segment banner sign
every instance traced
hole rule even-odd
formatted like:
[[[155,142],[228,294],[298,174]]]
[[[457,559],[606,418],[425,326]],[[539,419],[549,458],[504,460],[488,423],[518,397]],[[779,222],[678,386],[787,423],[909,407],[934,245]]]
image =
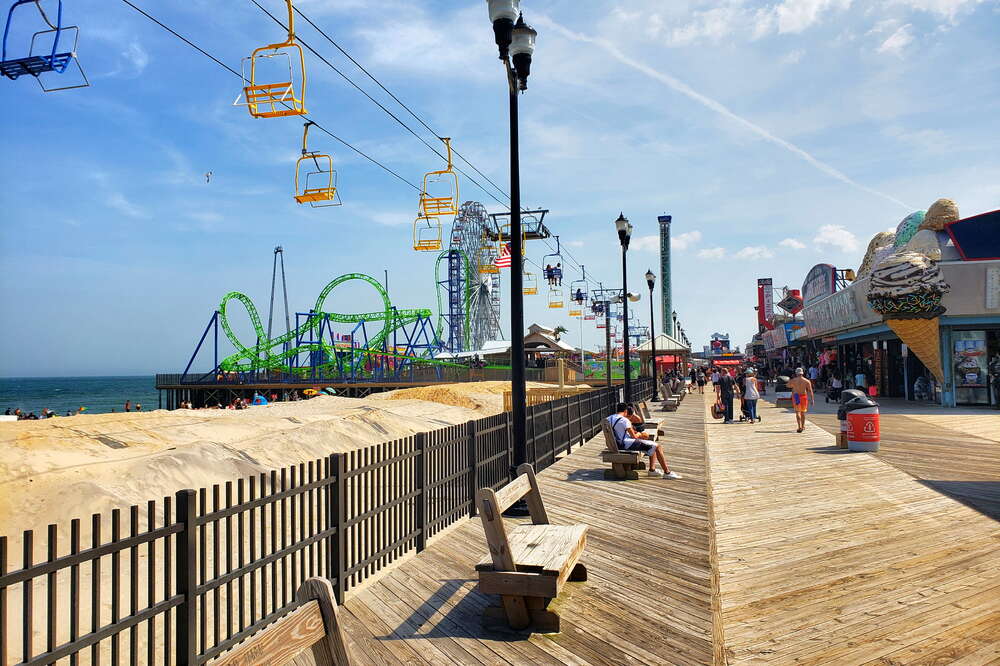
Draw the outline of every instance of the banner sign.
[[[835,293],[829,297],[812,305],[806,309],[804,315],[806,327],[809,335],[814,337],[823,333],[847,328],[860,322],[861,317],[854,299],[854,289],[846,289]]]
[[[785,347],[788,343],[786,331],[786,326],[778,326],[771,330],[765,331],[762,336],[765,349],[769,351]]]
[[[774,327],[770,322],[774,319],[773,278],[762,278],[757,280],[758,290],[758,323],[762,330],[768,330]]]
[[[803,283],[801,293],[805,307],[820,299],[833,294],[836,290],[836,267],[829,264],[818,264],[809,271]]]

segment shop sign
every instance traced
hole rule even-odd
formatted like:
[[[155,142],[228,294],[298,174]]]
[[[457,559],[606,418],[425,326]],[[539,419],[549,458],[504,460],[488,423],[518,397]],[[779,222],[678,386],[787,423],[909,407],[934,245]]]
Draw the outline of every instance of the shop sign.
[[[785,326],[779,326],[771,330],[763,332],[763,341],[766,350],[771,350],[783,348],[788,345],[787,334]]]
[[[804,311],[805,325],[809,335],[815,337],[822,333],[846,328],[856,324],[861,320],[852,289],[847,289],[836,293],[821,301],[812,305]]]
[[[788,290],[786,296],[776,305],[792,315],[797,314],[803,310],[803,303],[800,290]]]
[[[802,286],[801,294],[805,306],[806,306],[834,293],[836,289],[836,267],[829,264],[818,264],[809,271]]]

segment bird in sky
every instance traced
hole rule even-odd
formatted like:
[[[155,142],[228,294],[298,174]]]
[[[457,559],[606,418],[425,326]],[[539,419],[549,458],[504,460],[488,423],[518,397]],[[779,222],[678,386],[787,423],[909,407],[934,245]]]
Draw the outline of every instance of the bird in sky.
[[[211,178],[213,174],[212,170],[205,173],[206,183],[210,183]]]

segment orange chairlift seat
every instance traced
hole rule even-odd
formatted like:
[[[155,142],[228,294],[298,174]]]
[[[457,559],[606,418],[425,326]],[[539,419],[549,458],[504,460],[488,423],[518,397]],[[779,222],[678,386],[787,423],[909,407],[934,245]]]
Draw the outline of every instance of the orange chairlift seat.
[[[548,294],[548,308],[553,309],[560,309],[564,307],[562,289],[558,287],[550,287]]]
[[[302,144],[302,153],[297,162],[295,176],[295,200],[300,204],[308,203],[313,207],[326,207],[342,205],[337,187],[337,174],[333,167],[333,161],[331,156],[325,154],[309,151],[307,145],[307,137],[309,128],[314,122],[310,121],[304,124]]]
[[[303,49],[295,40],[292,0],[286,0],[288,15],[288,35],[286,41],[263,46],[253,51],[251,55],[242,61],[242,72],[244,86],[241,94],[233,104],[237,106],[246,106],[251,116],[257,118],[268,118],[299,115],[307,114],[305,106],[306,74]],[[283,76],[280,82],[266,82],[262,80],[258,68],[267,63],[263,69],[274,71],[272,58],[287,66],[287,76]],[[294,60],[298,61],[298,77],[296,77]],[[276,65],[281,72],[285,72],[285,67]],[[247,75],[247,66],[249,62],[249,79]],[[296,78],[298,78],[298,91],[296,91]]]
[[[459,210],[459,186],[458,177],[453,168],[450,138],[445,137],[440,139],[445,145],[447,152],[447,168],[439,171],[432,171],[425,174],[419,201],[419,217],[455,216]]]
[[[416,218],[413,228],[413,249],[417,251],[440,251],[442,248],[442,225],[437,217],[427,216],[421,215]]]
[[[499,269],[496,265],[496,260],[498,256],[497,247],[492,243],[490,238],[486,231],[484,231],[481,240],[481,244],[476,257],[478,273],[482,275],[489,274],[499,274]]]
[[[522,270],[522,291],[523,295],[537,295],[538,289],[537,277],[536,275],[525,270]]]

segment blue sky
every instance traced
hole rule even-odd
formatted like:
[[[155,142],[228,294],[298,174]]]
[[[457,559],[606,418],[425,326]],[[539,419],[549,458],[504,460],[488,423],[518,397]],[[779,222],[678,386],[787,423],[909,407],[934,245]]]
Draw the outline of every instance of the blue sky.
[[[714,331],[727,331],[742,345],[754,331],[755,279],[764,276],[795,287],[815,262],[856,268],[869,238],[940,197],[954,198],[965,215],[996,209],[1000,200],[1000,7],[974,0],[789,0],[758,2],[524,0],[525,19],[540,31],[529,90],[521,99],[523,204],[552,209],[547,222],[593,278],[614,285],[621,274],[613,221],[621,209],[635,225],[629,280],[635,286],[657,261],[656,215],[674,215],[674,308],[697,346]],[[0,207],[3,309],[2,375],[128,374],[181,369],[220,297],[232,289],[246,292],[266,312],[272,246],[284,245],[292,308],[306,310],[324,284],[344,272],[388,273],[392,298],[399,307],[434,307],[433,256],[409,249],[416,192],[319,133],[311,145],[334,154],[345,206],[324,210],[300,209],[291,198],[291,179],[301,137],[300,119],[255,120],[233,104],[240,81],[117,0],[65,0],[66,21],[81,25],[79,53],[92,87],[46,95],[30,80],[0,81],[3,109]],[[495,182],[507,185],[507,110],[505,86],[483,2],[414,2],[406,0],[313,1],[296,3]],[[440,162],[429,150],[317,60],[308,55],[310,112],[326,127],[414,182]],[[248,1],[135,2],[234,68],[255,47],[280,38],[280,29]],[[299,34],[381,101],[386,97],[309,27],[300,23]],[[540,296],[528,298],[526,323],[568,324],[576,344],[580,329],[563,311],[554,317]],[[371,302],[371,295],[358,288],[340,293],[331,308]],[[501,207],[464,179],[461,198],[483,201],[492,212]],[[597,346],[604,334],[588,325],[584,343]],[[548,250],[537,244],[528,249],[535,262]],[[271,11],[282,11],[279,0],[261,0]],[[646,296],[638,308],[648,320]]]

